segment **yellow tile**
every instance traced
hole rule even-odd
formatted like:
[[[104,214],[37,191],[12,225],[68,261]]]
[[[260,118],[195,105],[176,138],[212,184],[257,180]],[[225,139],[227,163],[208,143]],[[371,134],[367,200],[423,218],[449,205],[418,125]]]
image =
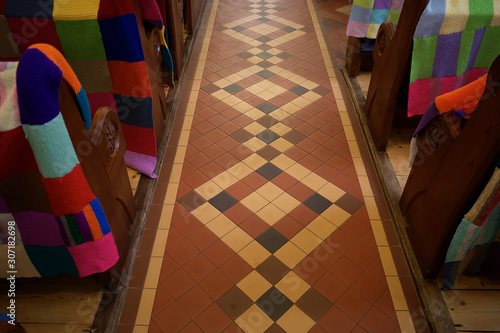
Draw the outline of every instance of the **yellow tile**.
[[[275,133],[281,136],[285,135],[287,133],[292,129],[286,125],[282,123],[278,123],[269,128],[269,129]]]
[[[236,324],[245,332],[258,333],[262,333],[266,331],[273,323],[273,322],[257,305],[253,304],[249,309],[245,311],[242,315],[235,320]]]
[[[254,301],[256,301],[266,292],[270,289],[272,285],[263,277],[258,272],[254,270],[248,275],[240,281],[237,285],[244,293]]]
[[[256,192],[260,194],[262,196],[269,201],[272,201],[285,192],[280,188],[271,182],[268,182],[257,190]]]
[[[167,230],[169,229],[173,212],[174,207],[173,203],[168,205],[163,205],[162,211],[161,212],[160,219],[158,227],[158,229]]]
[[[223,240],[230,248],[236,252],[238,252],[251,243],[252,239],[252,237],[250,236],[244,231],[238,227],[236,227],[222,238],[222,242]]]
[[[361,155],[358,144],[356,141],[348,141],[348,143],[350,150],[351,156],[354,158],[360,158],[361,156]]]
[[[381,219],[378,210],[375,199],[374,197],[368,197],[368,196],[363,199],[365,199],[365,203],[368,213],[370,219],[380,220]]]
[[[299,201],[287,193],[285,191],[284,193],[275,199],[272,203],[281,210],[286,213],[288,213],[300,205],[300,201]]]
[[[275,119],[279,121],[281,121],[290,116],[290,114],[280,108],[279,108],[268,114],[271,116]]]
[[[242,100],[237,97],[232,95],[223,99],[223,102],[230,106],[233,106],[240,103],[241,101]]]
[[[286,169],[286,172],[293,177],[300,181],[301,180],[311,173],[311,171],[298,163],[297,163]]]
[[[145,325],[145,326],[149,325],[152,312],[153,305],[156,292],[156,289],[143,289],[135,323],[137,325]]]
[[[384,270],[385,275],[388,276],[396,276],[398,275],[394,262],[390,248],[387,246],[378,246],[378,248],[380,256]]]
[[[220,238],[224,236],[234,229],[236,228],[236,224],[223,214],[220,214],[205,225],[214,233],[214,234]]]
[[[242,258],[254,268],[255,268],[267,259],[272,254],[256,241],[254,240],[237,254]]]
[[[370,182],[367,176],[363,175],[358,175],[358,178],[362,193],[364,197],[373,197],[373,194]]]
[[[184,163],[186,153],[187,149],[187,146],[178,146],[176,152],[174,159],[174,164],[180,163]]]
[[[331,183],[327,183],[327,184],[318,190],[317,189],[317,193],[321,195],[332,202],[335,202],[342,197],[345,193],[345,191],[344,191],[335,185]]]
[[[276,284],[276,288],[279,290],[293,302],[296,302],[306,291],[310,289],[310,285],[294,272],[292,270],[286,275]]]
[[[185,130],[183,129],[181,132],[179,139],[179,146],[187,146],[188,140],[189,140],[190,130],[191,129],[189,126],[189,128]],[[179,149],[179,148],[180,147],[176,148]]]
[[[278,319],[277,323],[280,327],[284,329],[285,332],[290,333],[298,333],[307,332],[315,325],[315,321],[314,321],[294,304],[282,317]]]
[[[300,96],[301,97],[299,97],[292,101],[292,103],[296,105],[300,108],[304,108],[310,104],[311,104],[311,102],[305,98]],[[296,83],[300,84],[299,82]]]
[[[262,52],[262,50],[258,48],[252,48],[250,49],[246,52],[253,53],[251,54],[256,55]],[[247,76],[249,76],[248,74]]]
[[[268,88],[268,91],[272,92],[276,96],[282,94],[282,93],[288,91],[282,87],[278,85],[273,85]]]
[[[290,242],[288,242],[278,250],[273,255],[280,260],[291,269],[292,269],[308,255],[300,249],[294,244]]]
[[[408,310],[408,308],[405,296],[398,276],[389,276],[387,277],[386,277],[389,289],[394,306],[395,310]]]
[[[172,169],[170,177],[169,183],[179,183],[181,176],[183,165],[182,163],[174,163]],[[170,188],[170,185],[169,186]]]
[[[365,176],[367,175],[365,167],[363,161],[361,157],[353,157],[353,161],[357,175],[360,176]],[[355,141],[348,141],[350,143]]]
[[[266,160],[257,154],[253,154],[243,160],[242,162],[248,166],[252,169],[255,170],[267,163],[267,160]]]
[[[264,90],[258,94],[258,96],[265,100],[269,100],[279,95],[269,90]]]
[[[171,204],[175,203],[177,195],[179,184],[178,182],[173,182],[168,185],[163,203],[164,205],[167,204]]]
[[[322,241],[319,237],[307,229],[303,229],[290,240],[303,251],[306,253],[309,253],[313,251]]]
[[[157,230],[155,239],[152,251],[151,253],[151,257],[156,257],[163,258],[164,254],[169,231],[167,230]]]
[[[256,135],[260,133],[266,129],[266,128],[258,123],[254,122],[244,127],[244,129],[254,135]],[[261,115],[262,117],[262,112]]]
[[[243,101],[232,107],[234,108],[238,111],[242,113],[245,113],[249,111],[254,108],[254,107],[247,103]]]
[[[370,220],[375,239],[377,245],[380,246],[389,246],[386,236],[385,230],[381,221],[372,219]]]
[[[406,333],[414,333],[416,332],[411,315],[409,311],[396,311],[396,313],[401,331],[401,332]]]
[[[344,126],[344,129],[346,137],[348,141],[350,140],[354,141],[356,140],[354,132],[352,126]]]
[[[222,89],[217,91],[213,93],[211,95],[220,100],[222,100],[230,96],[231,96],[231,94]],[[220,86],[222,85],[216,84]],[[228,86],[230,84],[229,82]],[[224,85],[221,86],[224,87]]]
[[[351,215],[339,207],[334,204],[333,204],[320,215],[338,227],[342,225]]]
[[[217,184],[220,188],[225,189],[226,189],[234,184],[238,182],[238,179],[230,173],[226,171],[225,171],[216,176],[217,177],[212,178],[212,181]]]
[[[148,333],[149,327],[150,326],[134,326],[133,333]]]
[[[151,288],[156,289],[158,284],[159,277],[162,265],[163,257],[161,258],[155,257],[151,257],[150,260],[145,280],[144,284],[144,288]]]
[[[302,95],[302,96],[310,102],[315,102],[322,96],[312,91],[309,91]],[[304,84],[303,82],[302,86]]]
[[[286,213],[281,210],[273,204],[271,203],[270,203],[264,207],[255,214],[258,216],[265,222],[272,226],[273,225],[283,218],[286,214]]]
[[[253,108],[245,112],[244,113],[244,114],[253,120],[257,120],[263,116],[262,111],[259,110],[255,108]]]
[[[201,223],[206,224],[221,214],[219,210],[218,210],[213,206],[209,203],[207,202],[192,211],[191,214],[197,218]]]
[[[213,83],[216,85],[222,88],[226,87],[227,86],[232,84],[232,82],[231,82],[225,78],[223,78]],[[224,90],[218,90],[224,92],[225,94],[223,98],[219,98],[222,99],[226,97],[232,95]],[[214,95],[213,93],[212,95]]]
[[[245,90],[255,95],[258,95],[266,89],[258,84],[255,84],[249,87]],[[251,57],[254,58],[257,60],[260,59],[261,62],[262,60],[263,59],[256,57]]]
[[[243,205],[255,213],[262,209],[264,207],[269,203],[268,200],[267,200],[257,193],[255,191],[240,201]]]
[[[271,143],[270,145],[281,152],[284,152],[294,146],[292,143],[285,139],[281,137]]]
[[[329,182],[323,178],[316,174],[312,172],[304,178],[301,182],[313,190],[316,191],[325,186]]]
[[[318,87],[318,84],[315,83],[311,81],[303,81],[301,85],[306,88],[310,90],[312,90]]]
[[[345,111],[339,111],[339,113],[343,126],[350,126],[351,124],[350,118],[347,112]]]
[[[243,163],[237,163],[237,164],[231,167],[228,171],[230,173],[239,180],[240,180],[244,178],[254,171],[250,167]]]
[[[337,227],[322,216],[319,216],[313,220],[307,227],[307,229],[311,231],[316,235],[323,240],[324,240],[331,235],[333,231],[335,231]]]
[[[347,111],[347,110],[344,100],[340,99],[339,99],[336,100],[337,106],[339,111],[345,111],[343,112]]]
[[[222,192],[223,189],[213,181],[209,180],[195,189],[198,194],[202,196],[205,200],[209,200],[221,192]]]
[[[296,162],[287,156],[283,154],[282,154],[269,161],[273,164],[282,170],[286,170],[287,169],[291,166],[296,163]]]
[[[301,109],[301,108],[291,102],[288,102],[288,103],[280,107],[280,109],[284,111],[289,115],[293,114]]]

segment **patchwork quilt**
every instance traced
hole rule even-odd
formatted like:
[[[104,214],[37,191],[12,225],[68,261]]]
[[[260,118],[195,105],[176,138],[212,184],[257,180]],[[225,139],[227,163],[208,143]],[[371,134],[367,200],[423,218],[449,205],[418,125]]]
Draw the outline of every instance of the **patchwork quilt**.
[[[152,94],[148,74],[132,0],[39,0],[0,0],[0,59],[13,61],[18,60],[22,53],[33,43],[45,43],[51,45],[63,54],[79,79],[87,94],[92,114],[101,106],[109,106],[117,111],[121,121],[127,147],[125,158],[127,165],[151,177],[156,177],[153,172],[156,165],[156,142],[154,128]],[[155,0],[140,0],[145,21],[163,28],[163,23]],[[165,43],[162,47],[165,61],[170,59]]]
[[[412,56],[408,109],[408,116],[422,115],[436,97],[456,89],[460,88],[486,74],[493,61],[500,53],[500,2],[493,0],[430,0],[421,17],[414,35],[414,44]]]
[[[68,64],[56,49],[48,45],[35,44],[24,51],[19,63],[0,63],[0,191],[0,270],[2,275],[13,273],[18,277],[45,277],[63,273],[82,277],[107,270],[118,261],[118,252],[107,220],[99,201],[92,192],[87,183],[62,117],[59,104],[59,88],[62,77],[68,82],[77,97],[78,105],[87,128],[90,127],[90,107],[85,96],[85,91]],[[18,191],[6,190],[12,182],[18,187]],[[11,253],[15,253],[13,262],[7,261]]]
[[[362,38],[366,37],[371,39],[375,39],[380,25],[387,20],[392,22],[397,25],[404,2],[404,0],[354,0],[349,19],[346,35],[356,37]]]

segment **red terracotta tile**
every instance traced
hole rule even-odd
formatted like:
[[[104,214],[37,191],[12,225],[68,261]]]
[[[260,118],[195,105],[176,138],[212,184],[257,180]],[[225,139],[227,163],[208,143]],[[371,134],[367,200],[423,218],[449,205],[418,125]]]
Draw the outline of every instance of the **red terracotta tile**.
[[[226,151],[230,151],[230,150],[235,148],[239,146],[239,143],[235,140],[229,136],[217,142],[218,146],[219,146]]]
[[[368,273],[366,272],[360,276],[360,277],[352,286],[355,290],[368,300],[373,303],[380,297],[387,288],[387,286],[383,284]]]
[[[213,302],[211,298],[199,287],[195,285],[193,288],[188,291],[183,295],[177,299],[177,302],[182,309],[193,319],[202,312],[210,306]]]
[[[303,226],[290,216],[287,215],[275,224],[274,223],[273,228],[279,232],[288,239],[290,240],[292,238],[299,232],[303,229]]]
[[[313,220],[318,216],[318,214],[303,204],[300,204],[300,205],[289,213],[290,218],[291,217],[305,227],[306,226]]]
[[[183,166],[183,168],[181,174],[181,179],[182,179],[187,175],[196,170],[197,169],[185,160]],[[187,156],[187,151],[186,154],[186,159],[188,155]]]
[[[351,236],[358,239],[362,238],[367,232],[371,231],[370,227],[353,216],[350,217],[350,218],[343,223],[340,227],[341,229]]]
[[[315,193],[312,189],[300,182],[298,182],[287,191],[287,193],[294,197],[296,199],[302,202],[309,198],[310,197]]]
[[[238,161],[241,161],[253,154],[253,151],[243,145],[240,145],[230,150],[229,153],[235,157]]]
[[[209,180],[209,178],[201,172],[197,170],[196,170],[187,175],[182,177],[182,180],[190,187],[194,189],[203,184],[207,181]]]
[[[206,293],[215,301],[234,285],[221,271],[217,269],[211,273],[203,280],[198,284],[203,290]]]
[[[226,192],[232,196],[234,198],[239,201],[240,201],[247,196],[253,192],[253,190],[248,186],[242,182],[238,182],[227,189],[226,188]]]
[[[378,253],[375,252],[364,245],[360,242],[356,243],[346,254],[346,256],[361,267],[367,269],[374,261],[378,257]]]
[[[237,324],[233,322],[234,323],[232,323],[221,332],[223,333],[244,333],[244,332]]]
[[[362,326],[358,325],[350,332],[353,333],[369,333],[369,332],[365,330]],[[395,333],[394,331],[393,333]]]
[[[372,303],[367,300],[359,294],[359,293],[352,289],[348,289],[344,295],[334,304],[358,323],[372,306]]]
[[[203,226],[202,222],[197,221],[199,220],[191,214],[187,214],[181,218],[176,220],[177,221],[172,222],[171,226],[181,233],[184,237],[187,237],[194,232]]]
[[[389,317],[395,321],[397,322],[398,321],[395,310],[391,295],[390,294],[389,290],[387,289],[380,297],[375,304],[375,305]]]
[[[293,185],[297,184],[298,180],[291,176],[287,173],[283,172],[279,174],[279,175],[272,179],[272,182],[283,190],[286,191],[292,187]]]
[[[171,274],[164,279],[160,281],[161,286],[175,299],[181,296],[185,292],[195,285],[195,283],[183,270],[179,268]]]
[[[202,134],[208,133],[216,127],[213,124],[206,120],[203,121],[195,125],[194,128]],[[195,138],[190,137],[190,142],[192,142],[199,138],[199,136],[195,136]],[[199,149],[201,148],[196,144],[195,144],[193,145]]]
[[[173,302],[168,306],[151,318],[154,322],[162,332],[176,332],[188,323],[189,323],[190,319],[188,315],[183,311],[177,303]]]
[[[237,163],[238,163],[238,161],[234,156],[229,153],[225,153],[216,159],[215,158],[215,162],[225,169],[229,169],[230,168]]]
[[[192,188],[185,183],[186,182],[181,181],[180,180],[176,199],[180,198],[186,194],[192,191]]]
[[[369,332],[378,333],[392,332],[397,326],[397,322],[390,318],[384,313],[379,309],[377,307],[373,306],[363,318],[359,324]]]
[[[348,192],[348,193],[357,199],[363,202],[364,202],[364,197],[360,186],[359,183],[356,183]]]
[[[212,141],[212,142],[216,142],[226,137],[226,134],[219,129],[217,128],[209,132],[204,135]]]
[[[321,160],[310,154],[309,154],[307,155],[299,161],[300,164],[312,171],[313,171],[319,167],[325,162]]]
[[[216,127],[218,127],[222,125],[228,121],[229,120],[220,114],[217,114],[208,119],[208,121]],[[219,110],[215,110],[220,112],[224,110],[229,106],[222,101],[215,105],[214,104],[214,109],[215,109],[220,105],[224,105],[224,108],[219,108]]]
[[[387,281],[385,275],[384,269],[382,265],[382,263],[380,257],[376,259],[366,271],[382,283],[382,284],[387,285]]]
[[[160,273],[160,278],[159,276],[160,281],[165,278],[173,272],[180,267],[166,254],[164,254],[164,256]]]
[[[346,333],[350,332],[355,327],[356,323],[346,314],[334,305],[325,315],[318,323],[322,327],[328,332],[342,333]]]
[[[313,287],[318,291],[324,296],[328,298],[331,302],[335,303],[347,290],[350,287],[330,272],[326,272],[323,276]]]
[[[151,318],[150,324],[148,329],[148,333],[163,333],[153,320]],[[134,326],[133,328],[135,328]]]
[[[180,333],[203,333],[203,331],[197,326],[195,322],[191,321],[188,325],[184,326],[179,332]]]
[[[248,218],[238,226],[253,238],[257,238],[259,236],[265,231],[269,229],[269,224],[268,224],[261,219],[261,218],[254,214]]]
[[[224,171],[224,168],[223,168],[218,164],[212,161],[199,168],[201,169],[198,170],[209,179],[213,178]],[[216,158],[221,155],[217,155],[219,156],[214,156],[214,158]],[[222,155],[223,151],[221,154]]]
[[[152,311],[153,316],[162,310],[173,302],[173,299],[166,291],[161,285],[158,285],[156,290],[154,303]]]
[[[324,330],[319,324],[315,324],[308,332],[309,333],[326,333],[328,332]]]
[[[186,238],[175,245],[167,249],[166,252],[177,264],[182,266],[184,264],[196,256],[199,252]]]
[[[222,265],[220,266],[220,270],[232,281],[236,284],[242,279],[250,273],[253,269],[247,262],[238,255],[235,255],[227,261]]]
[[[231,319],[224,313],[222,309],[215,304],[213,304],[208,308],[195,319],[196,324],[201,328],[204,333],[214,333],[221,332],[225,328],[231,323]]]
[[[241,180],[243,181],[242,182],[252,189],[255,190],[259,188],[267,182],[267,179],[255,172],[253,172]]]
[[[336,229],[325,241],[329,245],[338,251],[342,254],[346,253],[356,244],[357,240],[340,229]]]
[[[315,170],[315,173],[325,179],[329,181],[330,181],[340,173],[340,171],[339,171],[326,163],[325,163]]]
[[[202,254],[199,254],[187,263],[182,267],[185,272],[197,283],[202,280],[212,272],[215,270],[215,266]]]
[[[178,232],[175,228],[170,228],[169,231],[167,239],[166,250],[173,246],[174,246],[184,239],[184,236]]]
[[[371,229],[366,232],[366,233],[360,240],[360,242],[364,244],[366,246],[373,251],[378,253],[378,249],[376,241],[372,230]]]
[[[330,270],[331,272],[342,280],[349,285],[355,282],[364,271],[361,267],[356,264],[346,257],[342,257]]]
[[[355,213],[352,215],[354,216],[360,220],[362,222],[371,226],[369,216],[367,211],[366,206],[365,206],[361,208]]]
[[[219,267],[230,258],[235,255],[235,251],[230,248],[222,241],[218,240],[204,251],[203,254],[217,267]]]
[[[305,150],[297,146],[294,146],[286,150],[284,154],[292,159],[296,161],[298,161],[306,156],[307,156],[308,152]]]
[[[323,277],[327,270],[321,265],[312,257],[308,256],[297,265],[293,270],[297,274],[305,281],[312,286],[319,280]]]
[[[254,214],[250,210],[240,203],[238,202],[230,208],[225,211],[224,214],[225,215],[232,221],[236,224],[239,225]]]
[[[213,143],[211,140],[204,136],[201,136],[189,142],[193,145],[193,146],[201,151],[202,151],[207,148]],[[212,130],[213,128],[213,127],[209,129]]]
[[[221,130],[228,135],[232,134],[233,133],[241,127],[230,121],[220,126],[219,129]]]

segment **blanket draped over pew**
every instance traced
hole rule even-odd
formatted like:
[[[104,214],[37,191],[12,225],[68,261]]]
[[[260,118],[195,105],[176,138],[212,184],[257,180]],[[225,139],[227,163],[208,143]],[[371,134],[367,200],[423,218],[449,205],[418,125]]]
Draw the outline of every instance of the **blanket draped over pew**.
[[[37,1],[0,0],[0,59],[13,61],[18,60],[20,56],[32,43],[45,43],[51,45],[63,54],[86,90],[93,115],[100,106],[109,106],[118,112],[127,145],[125,160],[127,165],[151,177],[156,177],[153,172],[157,155],[153,116],[153,105],[151,88],[136,17],[132,0],[79,0],[65,1],[59,0]],[[155,0],[140,0],[144,12],[144,21],[163,28],[163,23]],[[168,50],[165,43],[161,48],[165,55],[163,59],[169,59]]]
[[[346,33],[347,36],[363,38],[365,37],[375,39],[380,26],[384,21],[388,20],[397,25],[401,12],[403,6],[404,0],[354,0],[351,11]]]
[[[414,35],[414,44],[412,56],[408,106],[408,116],[421,115],[433,101],[435,97],[459,88],[473,81],[487,73],[493,61],[500,53],[500,6],[498,1],[490,0],[430,0],[421,16]]]
[[[19,63],[0,63],[0,86],[0,187],[13,181],[20,187],[18,194],[2,191],[0,202],[0,269],[4,274],[14,270],[17,277],[45,277],[63,273],[78,276],[85,276],[106,271],[118,261],[118,252],[107,220],[99,201],[89,188],[61,114],[59,102],[59,88],[63,78],[73,90],[86,127],[90,127],[90,108],[83,88],[63,56],[54,48],[49,45],[36,44],[24,51]],[[7,261],[8,248],[14,244],[15,262]]]
[[[489,248],[495,240],[500,229],[500,161],[499,159],[493,174],[477,200],[469,212],[465,215],[457,229],[451,243],[446,256],[445,263],[444,289],[450,289],[454,285],[459,274],[466,269],[473,273],[478,273],[484,261],[487,256]]]

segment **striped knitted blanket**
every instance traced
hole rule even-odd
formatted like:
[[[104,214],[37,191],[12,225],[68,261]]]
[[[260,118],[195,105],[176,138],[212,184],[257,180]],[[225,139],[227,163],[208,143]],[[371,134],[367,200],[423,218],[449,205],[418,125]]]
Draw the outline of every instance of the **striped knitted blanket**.
[[[419,21],[414,36],[414,45],[412,57],[408,107],[408,116],[423,114],[429,105],[433,102],[435,97],[459,88],[486,74],[493,61],[500,53],[500,6],[496,0],[430,0]]]
[[[0,224],[0,270],[2,275],[15,270],[18,277],[45,277],[63,273],[78,276],[84,276],[105,271],[114,265],[118,259],[117,249],[105,215],[98,200],[89,188],[62,117],[59,104],[59,88],[62,77],[67,81],[75,93],[80,111],[87,127],[90,125],[90,110],[83,88],[68,64],[57,50],[48,45],[35,44],[25,51],[16,69],[17,63],[0,63],[0,86]],[[8,248],[15,242],[15,261],[11,267],[7,260]],[[14,185],[17,191],[11,190]]]
[[[364,38],[365,37],[375,39],[380,26],[384,21],[388,20],[397,25],[401,12],[403,6],[404,0],[354,0],[347,28],[346,35],[349,36]]]
[[[476,274],[481,267],[488,253],[489,246],[494,242],[500,229],[500,161],[499,161],[489,181],[481,193],[478,199],[469,212],[465,215],[456,231],[448,250],[445,261],[444,289],[448,289],[452,287],[460,273],[466,269]]]
[[[152,93],[133,4],[133,0],[74,0],[70,1],[4,0],[0,2],[0,59],[12,61],[16,61],[29,45],[36,43],[45,43],[51,45],[63,54],[81,82],[87,93],[92,113],[102,106],[108,106],[118,111],[127,145],[125,157],[127,165],[151,177],[155,177],[153,171],[156,165],[156,141],[154,127]],[[164,28],[155,0],[140,0],[145,22]],[[164,52],[168,52],[165,45],[161,48]]]

